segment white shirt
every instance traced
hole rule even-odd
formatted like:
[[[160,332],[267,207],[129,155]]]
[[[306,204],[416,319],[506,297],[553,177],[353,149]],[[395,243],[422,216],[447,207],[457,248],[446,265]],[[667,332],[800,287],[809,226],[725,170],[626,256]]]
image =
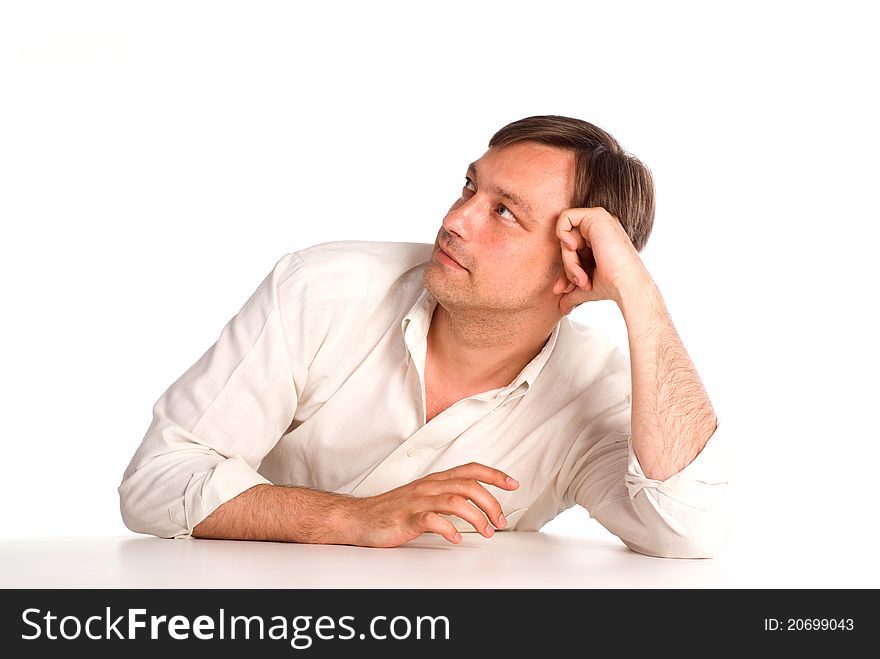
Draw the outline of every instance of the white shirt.
[[[500,469],[521,482],[516,492],[486,486],[500,502],[512,530],[538,530],[562,511],[578,503],[634,551],[661,556],[698,557],[715,555],[727,532],[722,508],[727,466],[718,429],[691,465],[662,482],[645,478],[631,446],[631,380],[628,356],[596,331],[562,317],[541,352],[506,386],[462,399],[426,423],[424,372],[428,329],[436,302],[421,283],[424,267],[434,251],[430,244],[338,242],[319,245],[283,256],[205,354],[162,394],[153,408],[153,420],[124,475],[119,491],[123,518],[129,529],[162,537],[184,537],[217,507],[258,483],[275,483],[359,496],[377,495],[431,473],[475,461]],[[450,514],[459,531],[474,531],[470,525]]]

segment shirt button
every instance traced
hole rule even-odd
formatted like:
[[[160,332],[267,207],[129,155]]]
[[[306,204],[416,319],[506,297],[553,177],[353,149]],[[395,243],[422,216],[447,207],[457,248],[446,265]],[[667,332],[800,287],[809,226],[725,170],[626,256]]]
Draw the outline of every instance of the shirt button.
[[[416,454],[416,450],[414,449],[409,449],[406,454],[407,456],[411,458],[415,456]]]

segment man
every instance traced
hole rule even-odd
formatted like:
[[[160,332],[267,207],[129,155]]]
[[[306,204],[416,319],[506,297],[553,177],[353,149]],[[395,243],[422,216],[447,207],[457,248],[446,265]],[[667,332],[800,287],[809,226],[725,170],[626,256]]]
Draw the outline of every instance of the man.
[[[459,544],[461,531],[534,530],[577,503],[634,551],[668,558],[715,556],[725,536],[723,439],[716,438],[717,416],[640,255],[653,224],[654,194],[650,172],[604,131],[584,121],[544,115],[512,123],[494,135],[485,154],[468,167],[462,192],[443,220],[434,245],[343,242],[320,245],[283,256],[209,350],[158,399],[150,428],[126,471],[119,490],[124,521],[131,530],[162,536],[264,540],[394,547],[430,531]],[[575,305],[594,300],[615,300],[627,324],[630,358],[593,330],[566,318]]]

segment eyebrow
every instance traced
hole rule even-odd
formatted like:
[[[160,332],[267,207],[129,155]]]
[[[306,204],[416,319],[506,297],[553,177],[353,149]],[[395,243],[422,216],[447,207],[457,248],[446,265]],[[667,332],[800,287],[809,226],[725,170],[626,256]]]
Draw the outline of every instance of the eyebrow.
[[[533,211],[531,205],[521,196],[515,193],[506,190],[497,186],[492,186],[492,191],[504,198],[508,200],[514,205],[518,207],[529,215],[533,215]],[[476,163],[472,162],[468,167],[467,173],[472,173],[476,178],[477,172]]]

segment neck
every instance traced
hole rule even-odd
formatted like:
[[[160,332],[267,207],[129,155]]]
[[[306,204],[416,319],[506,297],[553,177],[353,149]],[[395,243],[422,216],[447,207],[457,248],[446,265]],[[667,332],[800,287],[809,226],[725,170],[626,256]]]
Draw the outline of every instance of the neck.
[[[547,318],[542,322],[536,322],[536,312],[521,311],[490,315],[455,311],[451,312],[439,304],[434,309],[428,336],[428,354],[436,373],[449,382],[455,382],[457,387],[476,391],[493,389],[508,385],[525,366],[541,351],[559,318]]]

